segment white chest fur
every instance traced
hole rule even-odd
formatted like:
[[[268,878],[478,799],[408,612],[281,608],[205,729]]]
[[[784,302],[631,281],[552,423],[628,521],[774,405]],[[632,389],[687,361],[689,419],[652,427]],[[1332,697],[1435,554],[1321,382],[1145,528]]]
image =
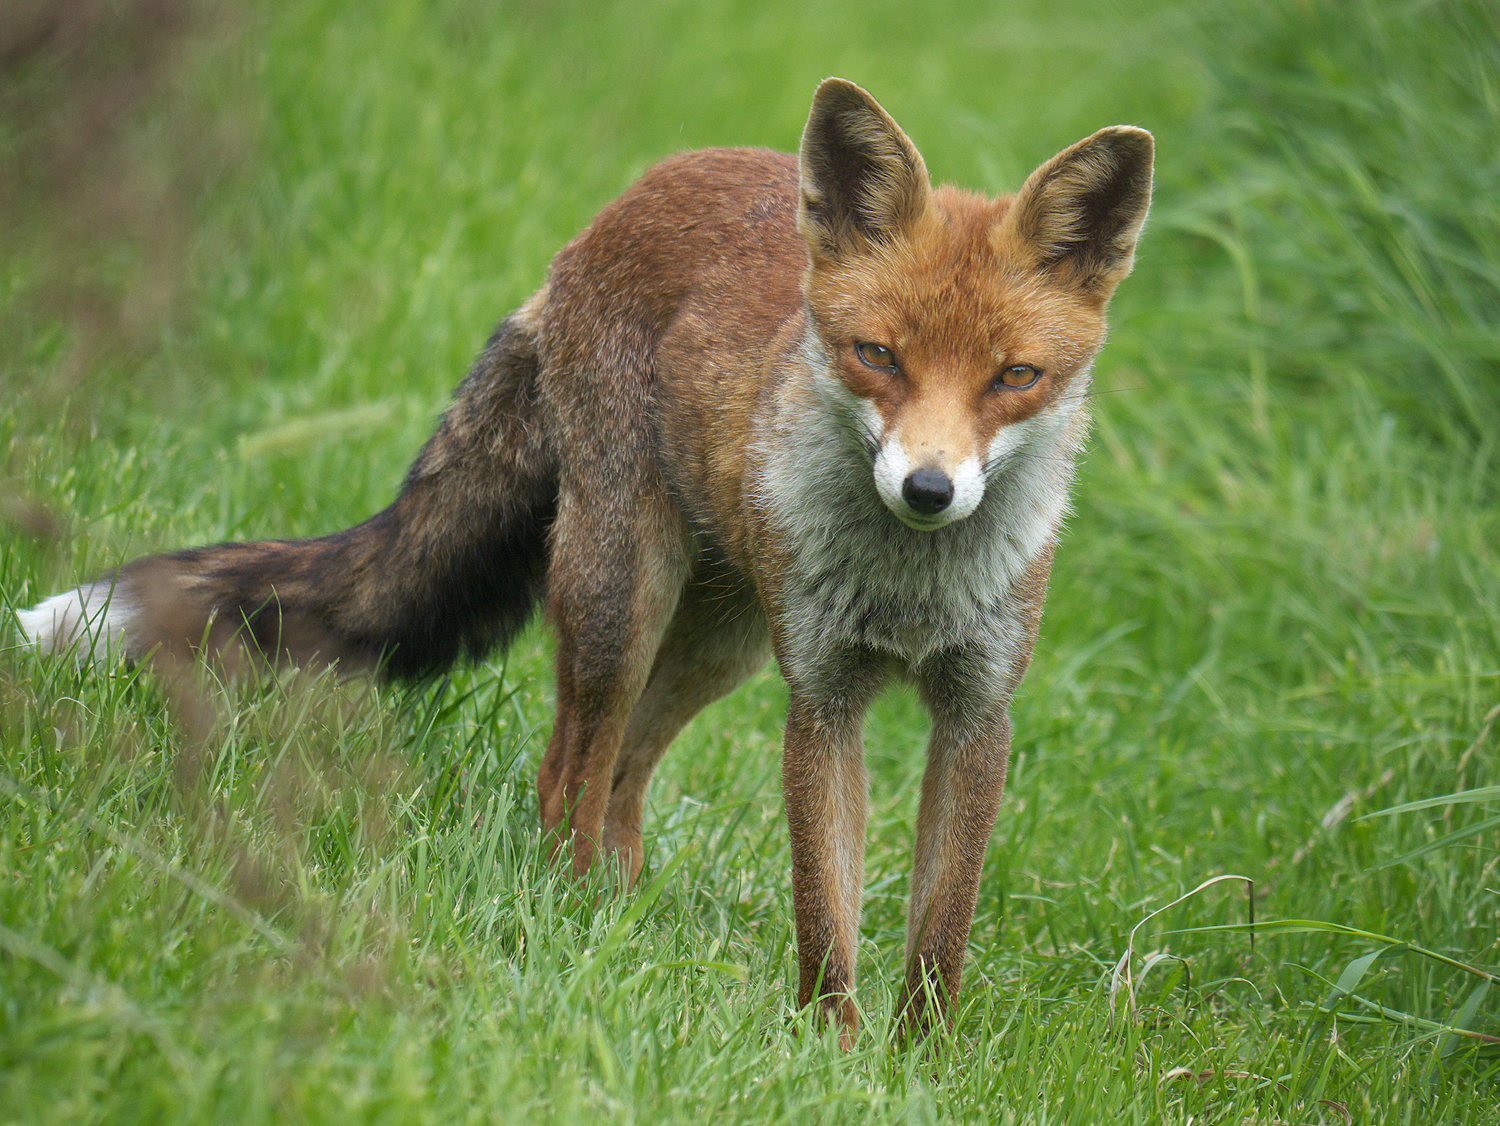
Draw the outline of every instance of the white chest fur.
[[[1010,603],[1015,582],[1055,535],[1066,512],[1081,419],[1081,393],[1036,414],[1004,440],[1014,448],[986,481],[982,497],[968,517],[929,531],[907,526],[882,502],[874,478],[879,436],[871,434],[858,400],[829,378],[809,375],[810,386],[787,388],[773,421],[759,437],[756,504],[788,548],[789,572],[781,576],[788,655],[810,674],[831,650],[855,646],[887,653],[914,667],[934,652],[977,644],[1002,663],[1016,644],[1018,612]]]

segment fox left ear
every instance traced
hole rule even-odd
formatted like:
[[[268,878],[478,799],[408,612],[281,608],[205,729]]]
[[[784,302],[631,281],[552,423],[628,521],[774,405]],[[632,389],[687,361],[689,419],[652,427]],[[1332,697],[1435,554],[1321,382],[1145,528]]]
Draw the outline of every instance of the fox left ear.
[[[1004,223],[1037,254],[1037,266],[1063,274],[1069,283],[1104,300],[1130,271],[1136,244],[1150,204],[1154,143],[1150,132],[1126,125],[1104,128],[1060,153],[1033,172],[1017,194]]]
[[[866,249],[869,244],[888,241],[907,229],[928,207],[930,186],[924,160],[904,132],[869,93],[848,80],[829,78],[818,86],[800,146],[801,199],[797,224],[815,260],[837,258]]]

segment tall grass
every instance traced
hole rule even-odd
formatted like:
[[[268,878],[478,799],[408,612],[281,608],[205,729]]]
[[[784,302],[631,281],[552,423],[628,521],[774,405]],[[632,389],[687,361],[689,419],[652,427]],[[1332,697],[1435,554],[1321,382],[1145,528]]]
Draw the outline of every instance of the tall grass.
[[[778,793],[783,687],[772,669],[692,724],[665,762],[652,796],[642,891],[618,901],[562,880],[541,857],[530,781],[550,722],[547,638],[539,628],[496,662],[405,692],[304,674],[230,687],[127,668],[81,669],[13,647],[0,656],[0,1116],[17,1121],[455,1121],[1498,1122],[1495,995],[1480,984],[1500,961],[1493,789],[1500,738],[1500,501],[1496,487],[1500,317],[1500,29],[1490,5],[1466,2],[926,5],[385,2],[362,9],[300,0],[244,12],[199,6],[101,152],[100,189],[15,186],[1,254],[0,593],[19,606],[145,550],[208,540],[328,532],[383,505],[491,325],[541,281],[551,254],[655,157],[692,144],[794,145],[815,81],[836,72],[870,87],[912,134],[939,179],[1002,192],[1062,145],[1115,120],[1151,127],[1160,143],[1156,207],[1098,370],[1097,428],[1059,556],[1037,659],[1017,700],[1011,781],[987,867],[954,1034],[904,1052],[887,1042],[926,718],[909,693],[882,697],[866,729],[873,788],[860,996],[867,1032],[847,1056],[795,1011],[788,852]],[[80,73],[46,52],[12,64],[3,151],[48,154],[45,121],[67,121]],[[176,218],[165,248],[151,223],[77,210],[123,182]],[[1372,818],[1378,810],[1469,791],[1468,797]]]

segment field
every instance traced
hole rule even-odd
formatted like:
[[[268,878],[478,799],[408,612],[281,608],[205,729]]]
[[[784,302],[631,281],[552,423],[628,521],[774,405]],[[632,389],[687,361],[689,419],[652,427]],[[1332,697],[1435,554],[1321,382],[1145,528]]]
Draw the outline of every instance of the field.
[[[1500,1123],[1500,346],[1500,16],[1489,0],[910,2],[399,0],[373,3],[18,3],[0,29],[0,615],[154,548],[338,530],[383,506],[491,327],[540,283],[553,252],[659,155],[705,144],[795,145],[817,80],[838,73],[869,88],[912,135],[937,180],[1003,193],[1056,150],[1108,123],[1143,124],[1158,138],[1157,201],[1096,375],[1095,428],[1058,558],[1037,656],[1012,713],[1017,738],[952,1035],[900,1048],[888,1035],[926,718],[911,694],[882,696],[865,730],[873,786],[860,989],[865,1031],[848,1055],[798,1011],[778,745],[786,692],[773,667],[693,722],[657,774],[641,889],[619,900],[560,879],[541,858],[533,777],[550,721],[549,638],[539,624],[509,653],[413,690],[305,674],[232,685],[40,658],[0,629],[0,1123],[523,1122]]]

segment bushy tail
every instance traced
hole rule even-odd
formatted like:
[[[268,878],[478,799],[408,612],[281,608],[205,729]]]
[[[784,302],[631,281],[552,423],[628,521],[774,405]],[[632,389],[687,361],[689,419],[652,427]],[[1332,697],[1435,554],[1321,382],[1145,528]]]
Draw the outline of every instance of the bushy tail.
[[[547,537],[557,498],[557,462],[539,405],[534,301],[502,323],[413,465],[393,505],[349,530],[314,539],[221,544],[137,559],[110,576],[20,612],[21,627],[44,646],[57,651],[78,643],[98,657],[111,645],[137,660],[154,652],[184,658],[199,650],[233,670],[260,658],[299,664],[338,661],[343,668],[382,668],[391,676],[411,680],[442,671],[462,654],[477,659],[524,627],[544,590],[547,562]]]

